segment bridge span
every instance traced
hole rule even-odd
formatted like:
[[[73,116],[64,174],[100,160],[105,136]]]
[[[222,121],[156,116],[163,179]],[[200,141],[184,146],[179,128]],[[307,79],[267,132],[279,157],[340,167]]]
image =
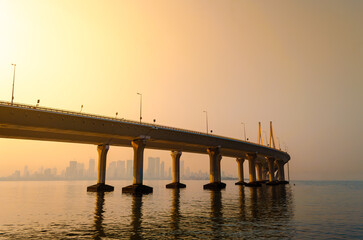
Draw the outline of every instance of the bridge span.
[[[22,104],[12,104],[8,102],[0,102],[0,137],[7,138],[67,142],[90,144],[96,145],[99,154],[98,163],[98,177],[96,185],[88,187],[88,191],[113,191],[113,187],[105,184],[107,153],[110,145],[119,146],[134,147],[133,184],[122,189],[124,193],[151,193],[153,188],[143,185],[143,152],[145,148],[171,150],[173,179],[172,183],[168,184],[166,188],[181,188],[186,186],[180,182],[179,171],[179,163],[182,152],[186,152],[208,154],[210,159],[210,183],[204,185],[204,189],[220,189],[226,186],[221,180],[221,171],[220,162],[223,156],[236,158],[238,165],[239,181],[235,184],[251,186],[259,186],[263,182],[270,184],[281,184],[286,183],[284,173],[284,166],[290,159],[289,153],[277,149],[254,143],[226,137],[159,125],[109,117]],[[249,183],[244,183],[243,164],[246,158],[249,164]]]

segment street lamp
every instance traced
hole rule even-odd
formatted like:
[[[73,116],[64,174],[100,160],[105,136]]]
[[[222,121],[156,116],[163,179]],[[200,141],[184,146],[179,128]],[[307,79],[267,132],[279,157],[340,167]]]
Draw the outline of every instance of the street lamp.
[[[139,96],[140,94],[140,124],[142,120],[142,94],[141,93],[137,93]]]
[[[16,64],[12,64],[10,65],[14,66],[13,79],[12,92],[11,105],[13,105],[14,95],[14,90],[15,78],[15,74]]]
[[[206,113],[206,127],[207,131],[206,131],[208,135],[208,112],[206,111],[202,111]]]
[[[243,122],[240,123],[243,125],[244,129],[244,136],[245,142],[247,140],[246,136],[245,123]]]

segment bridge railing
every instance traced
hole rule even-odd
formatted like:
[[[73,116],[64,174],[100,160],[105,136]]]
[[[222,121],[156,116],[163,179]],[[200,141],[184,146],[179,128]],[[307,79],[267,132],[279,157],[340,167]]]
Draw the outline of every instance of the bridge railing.
[[[99,119],[104,120],[108,120],[120,122],[131,123],[133,124],[147,126],[155,128],[159,128],[168,130],[172,130],[181,132],[190,133],[206,136],[212,136],[218,138],[227,140],[231,140],[239,142],[243,142],[248,144],[260,146],[283,152],[282,150],[269,147],[261,144],[245,141],[240,139],[232,138],[227,137],[214,134],[208,134],[201,132],[167,126],[144,122],[141,123],[137,121],[123,118],[117,119],[119,118],[100,115],[71,111],[62,109],[58,109],[40,106],[16,103],[11,104],[10,102],[0,101],[0,105],[8,105],[8,106],[39,110],[58,113],[66,114],[74,116],[81,116]]]

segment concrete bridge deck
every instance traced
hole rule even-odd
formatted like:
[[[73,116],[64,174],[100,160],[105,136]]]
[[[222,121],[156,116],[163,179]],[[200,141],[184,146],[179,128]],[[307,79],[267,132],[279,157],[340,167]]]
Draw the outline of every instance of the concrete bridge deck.
[[[143,148],[147,148],[165,150],[170,150],[174,152],[188,152],[206,154],[210,155],[212,161],[219,162],[222,156],[233,157],[239,159],[254,154],[253,161],[257,163],[265,164],[268,158],[278,160],[282,165],[286,163],[290,160],[289,154],[280,150],[257,144],[236,139],[210,134],[171,127],[153,124],[89,114],[22,104],[12,104],[8,102],[0,102],[0,137],[5,138],[24,139],[52,141],[82,143],[86,144],[124,146],[131,147],[134,142],[138,140],[144,141]],[[208,151],[213,148],[218,148],[218,153]],[[219,160],[212,154],[218,154]],[[216,165],[217,171],[221,168]],[[254,168],[254,164],[249,168]]]
[[[247,153],[252,152],[256,153],[260,157],[270,156],[287,162],[290,158],[287,153],[279,150],[258,144],[221,136],[176,128],[147,123],[141,123],[134,121],[128,120],[68,111],[21,104],[15,104],[11,105],[7,102],[0,102],[0,137],[5,138],[25,139],[66,142],[82,143],[99,145],[104,144],[130,147],[132,139],[147,138],[146,148],[169,150],[207,154],[206,148],[220,146],[222,155],[228,157],[240,157]]]

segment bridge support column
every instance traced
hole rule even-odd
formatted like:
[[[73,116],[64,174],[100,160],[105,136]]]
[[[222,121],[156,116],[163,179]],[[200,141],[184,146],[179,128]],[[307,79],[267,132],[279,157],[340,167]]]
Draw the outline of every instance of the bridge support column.
[[[275,164],[275,158],[273,157],[265,157],[267,162],[268,167],[269,179],[269,183],[268,181],[267,185],[274,185],[278,184],[275,179],[274,175],[275,169],[274,162]]]
[[[257,187],[261,186],[261,183],[256,182],[256,164],[257,154],[255,153],[247,153],[246,156],[247,160],[248,158],[249,168],[249,180],[250,182],[246,184],[246,186],[253,187]]]
[[[268,172],[268,168],[266,163],[263,164],[262,178],[264,182],[268,182],[267,178],[269,178],[267,176]]]
[[[109,145],[107,144],[97,145],[98,157],[98,171],[97,184],[87,187],[87,191],[90,192],[107,192],[114,191],[114,187],[105,184],[106,172],[106,165],[107,153],[109,149]]]
[[[286,181],[285,182],[284,167],[285,162],[284,164],[284,162],[280,160],[276,160],[276,161],[278,168],[278,183],[281,184],[287,184],[290,182]]]
[[[172,183],[166,185],[166,188],[184,188],[187,186],[184,184],[180,183],[180,159],[182,152],[178,151],[173,151],[171,152],[172,160]]]
[[[243,164],[245,160],[245,158],[237,158],[236,160],[238,164],[238,173],[239,181],[234,184],[237,185],[245,185],[246,183],[244,181],[244,173]]]
[[[256,164],[257,180],[258,182],[262,182],[263,180],[262,176],[263,168],[262,163],[258,163]]]
[[[226,184],[221,182],[221,173],[220,162],[222,158],[219,147],[215,147],[211,148],[208,148],[207,151],[209,155],[210,161],[210,183],[204,185],[202,189],[207,189],[218,190],[226,188]]]
[[[122,193],[141,194],[148,194],[153,192],[153,188],[148,186],[143,185],[143,155],[144,149],[146,145],[146,140],[142,139],[137,139],[139,140],[134,140],[131,142],[134,152],[133,176],[133,184],[129,186],[122,188]]]

